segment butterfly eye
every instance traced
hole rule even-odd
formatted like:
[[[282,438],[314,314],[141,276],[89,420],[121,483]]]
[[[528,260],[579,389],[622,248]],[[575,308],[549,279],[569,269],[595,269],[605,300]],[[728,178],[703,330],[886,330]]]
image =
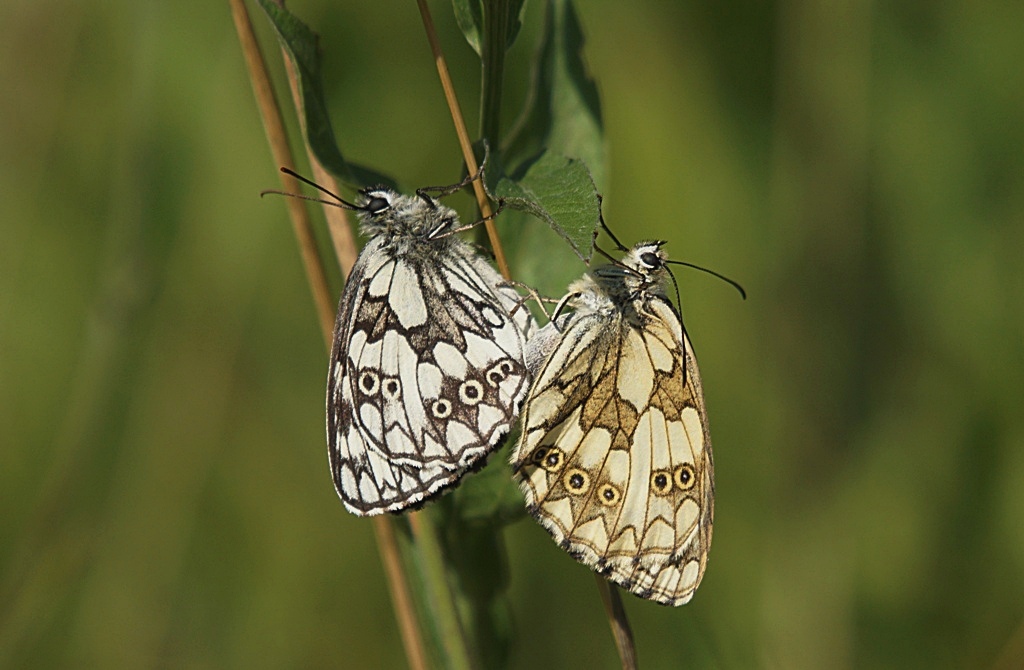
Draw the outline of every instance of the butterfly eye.
[[[392,205],[386,198],[382,198],[379,196],[371,196],[369,201],[361,208],[373,214],[379,214]]]
[[[549,472],[557,472],[563,464],[564,458],[564,454],[560,449],[552,447],[546,453],[540,463],[541,467]]]
[[[655,471],[651,477],[651,487],[654,492],[659,495],[666,495],[671,491],[673,482],[671,474],[667,471]]]
[[[460,387],[459,392],[460,400],[467,405],[477,405],[483,398],[483,387],[482,383],[474,379],[465,381]]]
[[[400,382],[395,378],[390,378],[385,381],[382,387],[385,398],[389,400],[396,400],[400,395],[400,389],[401,391]]]
[[[567,490],[574,494],[579,495],[586,493],[590,486],[590,477],[584,470],[577,468],[571,468],[563,475],[563,483]]]
[[[661,261],[655,253],[651,252],[646,252],[640,255],[640,259],[647,267],[651,268],[655,268],[661,266]]]
[[[673,478],[675,483],[681,490],[686,491],[692,488],[695,484],[694,471],[692,466],[687,463],[676,468],[673,474]]]
[[[488,371],[485,375],[489,385],[493,387],[497,386],[504,380],[505,376],[499,369],[495,368]]]
[[[431,407],[431,410],[435,418],[442,419],[446,419],[452,414],[452,405],[450,401],[441,398],[434,401]]]
[[[617,487],[609,483],[604,483],[599,489],[598,493],[600,501],[607,506],[613,506],[617,504],[621,497],[621,493]]]
[[[359,376],[359,386],[361,391],[365,394],[369,396],[375,395],[378,391],[380,386],[380,381],[378,376],[374,371],[366,370]]]

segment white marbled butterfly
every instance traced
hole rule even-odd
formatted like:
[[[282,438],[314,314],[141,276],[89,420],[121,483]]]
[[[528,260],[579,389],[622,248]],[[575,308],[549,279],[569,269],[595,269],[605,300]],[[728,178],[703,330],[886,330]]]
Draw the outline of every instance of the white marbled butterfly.
[[[331,353],[327,392],[327,432],[330,464],[336,489],[348,510],[357,515],[397,512],[420,503],[457,482],[468,470],[481,465],[512,427],[530,381],[524,362],[525,341],[535,325],[527,309],[515,309],[520,299],[513,289],[502,285],[502,278],[470,245],[455,234],[460,228],[457,213],[427,193],[434,190],[445,196],[466,185],[470,180],[450,187],[418,190],[415,195],[402,195],[384,186],[362,189],[354,205],[332,195],[346,208],[356,210],[368,242],[357,258],[340,300]]]
[[[549,322],[527,345],[526,362],[534,378],[522,415],[523,431],[511,459],[514,475],[526,497],[528,509],[566,552],[635,595],[669,606],[688,603],[703,576],[712,536],[714,491],[712,452],[702,388],[694,353],[678,312],[664,293],[668,261],[661,241],[636,243],[619,262],[597,268],[572,284]]]

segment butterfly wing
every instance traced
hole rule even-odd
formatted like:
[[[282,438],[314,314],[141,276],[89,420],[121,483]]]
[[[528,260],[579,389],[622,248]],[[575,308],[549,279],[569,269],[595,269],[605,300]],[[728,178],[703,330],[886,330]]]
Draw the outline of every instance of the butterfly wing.
[[[328,386],[328,436],[330,461],[336,487],[347,508],[358,516],[397,511],[421,502],[452,483],[487,455],[509,430],[530,382],[523,361],[524,331],[530,327],[529,314],[508,315],[513,298],[495,287],[502,279],[463,242],[453,239],[433,253],[398,257],[381,239],[375,239],[361,252],[342,297],[335,332]]]
[[[700,380],[693,351],[676,312],[664,299],[647,300],[642,324],[627,324],[619,312],[583,311],[562,323],[563,334],[537,373],[523,415],[523,432],[512,462],[531,511],[564,550],[629,591],[662,604],[679,605],[689,601],[703,574],[712,532],[713,510],[713,462]],[[536,341],[550,348],[543,328]]]

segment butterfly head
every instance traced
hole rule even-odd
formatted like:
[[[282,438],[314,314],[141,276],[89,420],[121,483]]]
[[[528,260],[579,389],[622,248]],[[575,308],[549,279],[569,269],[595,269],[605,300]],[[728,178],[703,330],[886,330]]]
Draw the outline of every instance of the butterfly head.
[[[425,237],[430,238],[457,224],[457,215],[455,211],[443,205],[425,193],[420,192],[412,196],[400,194],[387,187],[376,186],[360,190],[356,205],[363,233],[368,236],[385,235],[401,238]]]
[[[667,254],[662,248],[666,241],[646,241],[638,243],[626,253],[622,260],[623,265],[634,271],[643,278],[658,280],[663,279],[666,272]]]
[[[663,285],[669,273],[667,266],[667,254],[662,248],[664,241],[646,241],[638,243],[628,250],[620,261],[597,268],[593,273],[606,291],[615,294],[620,293],[630,300],[650,293],[661,294]]]

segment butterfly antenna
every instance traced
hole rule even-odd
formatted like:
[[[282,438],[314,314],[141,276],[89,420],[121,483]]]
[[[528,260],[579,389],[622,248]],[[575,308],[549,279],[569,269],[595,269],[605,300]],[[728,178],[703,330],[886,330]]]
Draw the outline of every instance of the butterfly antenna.
[[[339,208],[359,211],[361,208],[351,205],[351,203],[344,202],[340,203],[335,200],[329,200],[322,198],[293,193],[281,190],[271,189],[260,191],[260,197],[270,194],[280,195],[298,199],[305,200]]]
[[[321,203],[357,211],[364,209],[345,200],[338,195],[326,188],[286,167],[281,167],[280,171],[324,193],[334,199],[330,201],[278,190],[266,190],[261,192],[261,196],[268,194],[278,194]]]
[[[721,274],[701,266],[682,261],[674,260],[666,260],[665,263],[680,265],[701,271],[716,277],[735,287],[745,301],[747,295],[745,289],[737,282]]]
[[[677,309],[681,312],[681,300],[680,293],[677,281],[673,273],[670,270],[668,273],[671,279],[675,289],[676,297],[676,301]]]

